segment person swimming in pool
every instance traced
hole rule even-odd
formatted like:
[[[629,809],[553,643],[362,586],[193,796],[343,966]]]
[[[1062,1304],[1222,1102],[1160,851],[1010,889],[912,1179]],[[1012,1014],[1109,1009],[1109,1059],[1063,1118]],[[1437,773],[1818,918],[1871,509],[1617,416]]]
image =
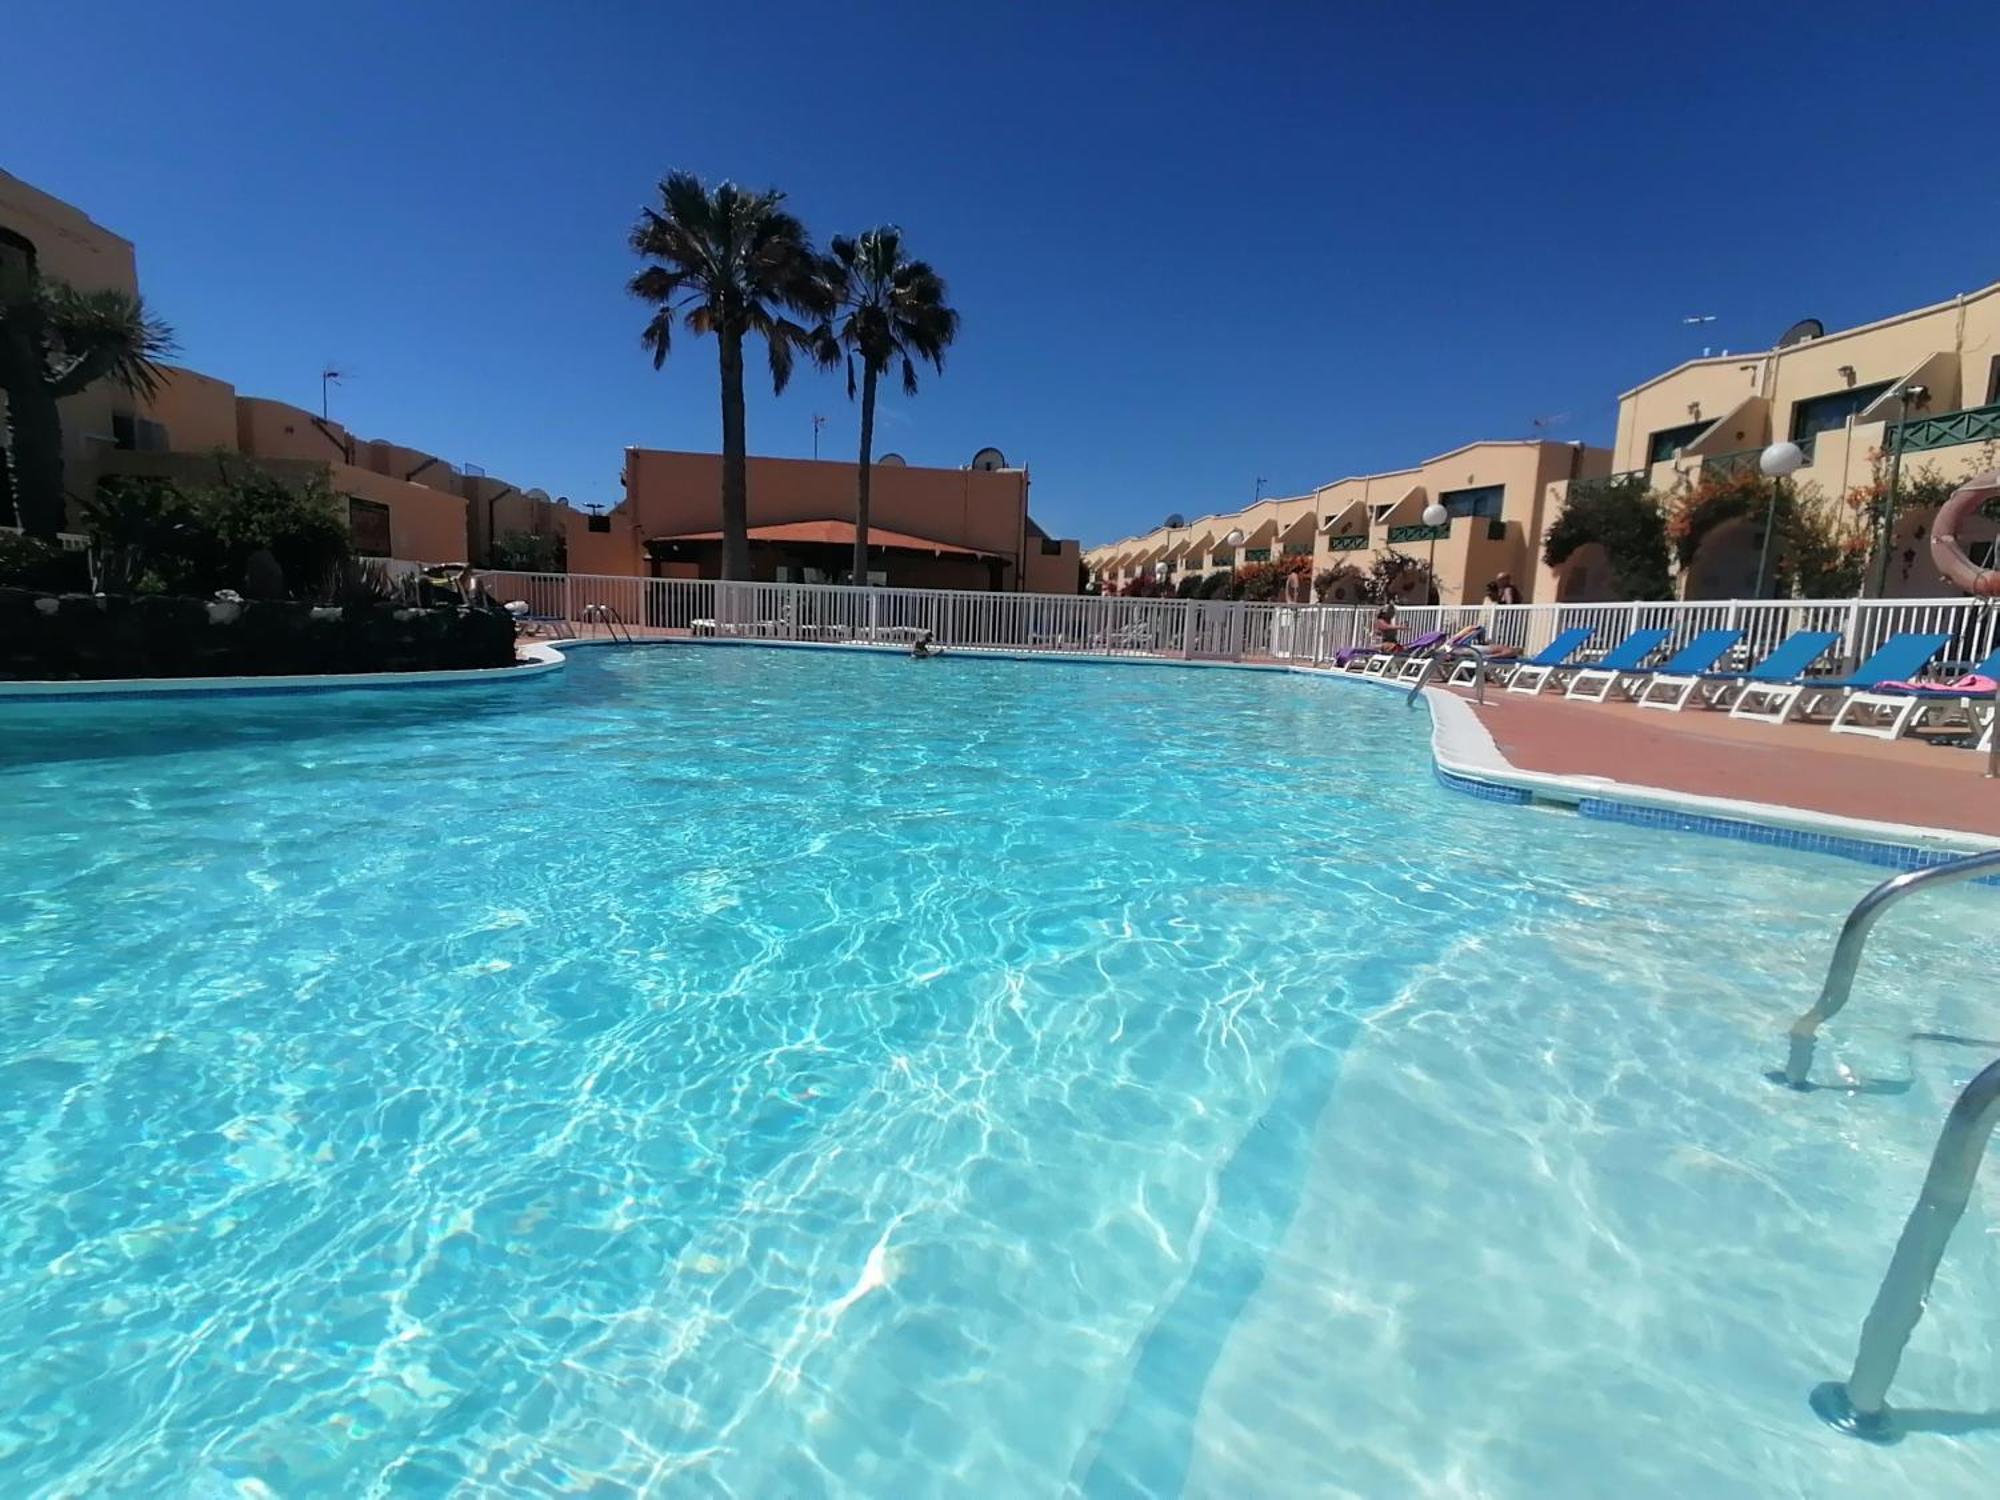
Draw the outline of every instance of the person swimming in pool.
[[[944,649],[934,643],[932,633],[927,630],[920,633],[912,645],[911,652],[912,659],[925,659],[941,654]]]

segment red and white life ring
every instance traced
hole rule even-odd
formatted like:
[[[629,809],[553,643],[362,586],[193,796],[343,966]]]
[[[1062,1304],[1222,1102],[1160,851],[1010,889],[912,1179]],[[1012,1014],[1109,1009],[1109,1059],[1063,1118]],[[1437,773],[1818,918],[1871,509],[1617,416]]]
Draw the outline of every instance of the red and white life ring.
[[[2000,596],[2000,570],[1979,567],[1972,563],[1959,543],[1957,534],[1960,524],[1977,513],[1989,500],[2000,499],[2000,468],[1976,474],[1956,488],[1940,509],[1931,529],[1930,546],[1933,563],[1943,576],[1970,594],[1981,597]]]

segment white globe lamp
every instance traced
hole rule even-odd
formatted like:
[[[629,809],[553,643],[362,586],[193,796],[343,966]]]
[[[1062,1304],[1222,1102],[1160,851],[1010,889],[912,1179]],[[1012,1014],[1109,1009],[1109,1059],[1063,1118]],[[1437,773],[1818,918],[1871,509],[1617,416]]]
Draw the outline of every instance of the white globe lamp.
[[[1774,479],[1787,478],[1805,465],[1804,451],[1794,442],[1785,441],[1771,444],[1763,450],[1759,458],[1759,467],[1763,474]]]

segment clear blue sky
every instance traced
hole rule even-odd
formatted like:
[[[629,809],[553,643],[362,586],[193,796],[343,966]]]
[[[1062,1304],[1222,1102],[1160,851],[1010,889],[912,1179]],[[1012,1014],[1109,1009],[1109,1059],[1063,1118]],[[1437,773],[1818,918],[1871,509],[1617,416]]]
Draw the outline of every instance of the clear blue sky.
[[[1037,519],[1089,543],[1249,498],[1406,463],[1474,438],[1527,436],[1539,416],[1560,439],[1608,440],[1618,391],[1704,346],[1760,347],[1802,315],[1844,326],[2000,279],[2000,197],[1992,191],[2000,8],[1992,4],[1618,5],[609,4],[95,5],[17,4],[8,7],[0,163],[137,242],[143,290],[181,335],[184,361],[251,392],[316,406],[323,360],[354,371],[333,408],[347,424],[579,500],[614,501],[624,445],[713,449],[719,430],[713,344],[688,338],[658,376],[639,350],[624,231],[667,167],[781,187],[819,237],[890,220],[948,277],[965,325],[944,376],[886,410],[881,442],[916,462],[957,466],[989,442],[1032,468]],[[835,378],[804,373],[783,398],[752,392],[752,452],[807,455],[814,411],[828,415],[822,453],[852,452],[856,417]]]

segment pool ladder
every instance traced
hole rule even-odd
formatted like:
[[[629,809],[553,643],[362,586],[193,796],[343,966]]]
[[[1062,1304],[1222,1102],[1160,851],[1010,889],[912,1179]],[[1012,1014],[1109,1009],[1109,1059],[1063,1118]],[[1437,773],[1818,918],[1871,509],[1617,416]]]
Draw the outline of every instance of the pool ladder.
[[[1406,707],[1413,706],[1440,666],[1456,666],[1461,658],[1454,653],[1437,652],[1431,655],[1425,662],[1406,697]],[[1474,675],[1474,701],[1481,704],[1485,703],[1485,658],[1475,649],[1470,653],[1478,668]]]
[[[1862,1331],[1854,1363],[1846,1381],[1823,1383],[1809,1397],[1813,1410],[1837,1430],[1874,1442],[1892,1442],[1901,1436],[1886,1400],[1904,1350],[1924,1311],[1930,1290],[1950,1237],[1963,1214],[1987,1146],[2000,1120],[2000,1059],[1976,1075],[1959,1094],[1940,1133],[1920,1195],[1907,1220]],[[1853,908],[1842,930],[1818,1000],[1790,1027],[1788,1064],[1772,1078],[1799,1090],[1806,1087],[1819,1026],[1845,1007],[1868,934],[1883,911],[1914,891],[1933,885],[1952,884],[2000,871],[2000,851],[1987,851],[1896,876],[1874,888]]]
[[[630,628],[626,625],[617,609],[612,605],[601,603],[590,603],[585,605],[580,615],[581,621],[588,626],[602,625],[609,637],[614,640],[629,643],[633,638]]]

